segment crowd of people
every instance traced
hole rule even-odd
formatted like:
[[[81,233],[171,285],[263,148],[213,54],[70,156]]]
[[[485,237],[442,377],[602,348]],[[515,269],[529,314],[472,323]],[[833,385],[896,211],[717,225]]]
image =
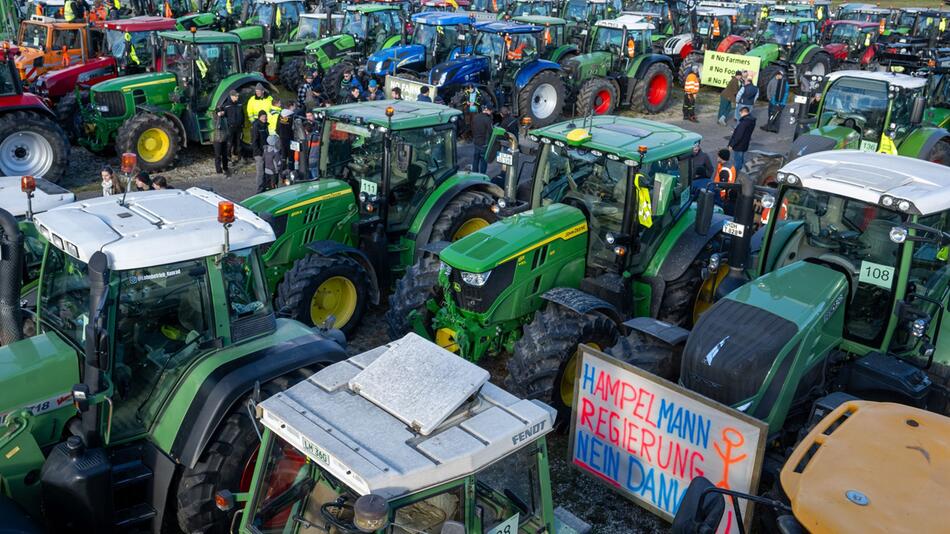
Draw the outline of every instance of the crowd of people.
[[[131,177],[127,183],[123,183],[122,178],[115,173],[114,169],[110,166],[105,166],[100,170],[102,196],[120,195],[126,192],[128,187],[128,192],[137,192],[155,190],[163,190],[174,189],[169,184],[167,178],[163,176],[158,176],[152,177],[147,171],[140,171]]]

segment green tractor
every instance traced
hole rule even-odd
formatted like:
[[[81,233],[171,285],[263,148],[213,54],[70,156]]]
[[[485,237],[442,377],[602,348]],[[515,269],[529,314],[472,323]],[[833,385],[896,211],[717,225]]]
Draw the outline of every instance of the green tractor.
[[[832,71],[833,57],[820,46],[820,21],[814,18],[770,16],[755,39],[756,47],[750,50],[746,55],[760,58],[758,81],[760,92],[764,99],[766,86],[778,72],[782,72],[789,84],[796,87],[807,80],[807,75],[812,74],[823,76]]]
[[[366,58],[373,53],[390,48],[404,42],[407,16],[397,4],[355,4],[347,5],[343,14],[341,33],[310,42],[304,50],[307,69],[320,72],[323,76],[323,86],[326,96],[332,100],[337,98],[343,73],[349,69],[356,70],[357,66],[363,64]]]
[[[214,505],[214,492],[221,487],[249,490],[259,447],[253,404],[346,357],[339,344],[295,321],[274,318],[259,253],[275,236],[266,221],[210,192],[194,188],[88,199],[35,215],[35,226],[46,243],[34,305],[21,310],[18,275],[2,281],[3,314],[0,382],[4,391],[0,415],[0,480],[5,527],[18,522],[17,505],[50,532],[160,531],[171,527],[186,532],[225,532],[230,519]],[[3,275],[20,272],[22,241],[14,217],[2,211]],[[23,336],[27,324],[35,331]]]
[[[481,174],[459,172],[456,142],[461,112],[438,104],[404,101],[378,101],[329,107],[323,112],[323,135],[320,147],[319,180],[294,184],[247,198],[242,204],[270,222],[278,237],[263,255],[267,284],[275,291],[275,309],[306,324],[321,325],[331,320],[333,325],[348,334],[356,328],[369,304],[377,305],[386,292],[431,242],[457,240],[499,219],[490,208],[503,191]]]
[[[688,31],[688,14],[674,8],[678,3],[665,0],[637,0],[628,4],[622,12],[625,15],[630,15],[642,17],[656,29],[651,37],[656,50],[661,50],[664,41],[668,38]]]
[[[187,9],[183,11],[178,11],[172,8],[172,12],[176,19],[176,29],[183,31],[190,31],[193,27],[197,30],[229,31],[239,24],[245,0],[210,0],[202,5],[196,12],[192,10],[189,0],[177,0],[185,4],[189,4]]]
[[[820,151],[838,149],[855,149],[871,152],[883,151],[950,165],[950,132],[946,129],[947,117],[946,109],[936,106],[940,98],[928,95],[926,78],[895,73],[858,71],[837,71],[822,79],[815,78],[810,84],[821,96],[816,116],[807,118],[807,109],[814,97],[810,93],[797,97],[794,116],[805,118],[797,121],[797,135],[788,156],[794,158]],[[925,121],[925,116],[930,121],[939,121],[944,127]],[[934,92],[942,88],[937,85]]]
[[[564,62],[565,80],[569,85],[568,91],[575,96],[575,115],[581,116],[610,114],[619,109],[628,107],[640,112],[653,114],[663,112],[670,104],[674,85],[673,62],[669,56],[653,53],[652,36],[653,25],[634,15],[623,15],[614,19],[598,21],[594,25],[586,53],[576,56]]]
[[[701,316],[691,332],[643,318],[609,353],[722,404],[768,423],[768,456],[778,455],[780,462],[765,461],[767,473],[780,465],[786,448],[799,441],[824,396],[843,393],[869,400],[897,402],[944,414],[950,413],[950,337],[944,330],[950,283],[947,259],[950,242],[950,176],[945,167],[919,159],[849,150],[808,154],[785,165],[777,175],[778,190],[762,198],[762,205],[778,213],[768,219],[756,265],[747,271],[730,266],[715,293],[724,295]],[[713,281],[721,258],[711,258],[709,269]]]
[[[475,362],[490,354],[514,352],[508,364],[510,389],[552,404],[562,411],[570,409],[574,386],[575,354],[579,342],[606,348],[617,342],[622,321],[630,317],[656,317],[675,325],[691,325],[695,293],[701,284],[700,269],[717,244],[718,229],[702,235],[692,230],[696,212],[691,206],[691,151],[701,138],[692,132],[658,122],[614,116],[595,116],[580,127],[568,121],[532,131],[529,137],[541,147],[533,179],[519,193],[510,177],[501,213],[512,215],[443,248],[431,247],[433,254],[422,256],[396,285],[386,317],[391,338],[412,330]]]
[[[264,46],[264,54],[267,61],[263,71],[268,78],[277,78],[286,89],[294,91],[300,83],[307,68],[304,50],[312,42],[333,35],[340,34],[342,27],[343,15],[338,13],[301,13],[297,27],[291,34],[289,40]]]
[[[158,35],[161,57],[161,71],[117,78],[96,84],[90,89],[89,104],[81,110],[83,134],[79,143],[94,153],[102,153],[113,147],[117,153],[135,153],[141,169],[149,171],[158,171],[174,165],[181,149],[190,143],[207,145],[211,143],[214,110],[224,103],[230,90],[238,90],[244,103],[253,93],[253,87],[259,82],[275,91],[260,73],[243,73],[239,38],[233,34],[205,31],[190,32],[163,32]]]

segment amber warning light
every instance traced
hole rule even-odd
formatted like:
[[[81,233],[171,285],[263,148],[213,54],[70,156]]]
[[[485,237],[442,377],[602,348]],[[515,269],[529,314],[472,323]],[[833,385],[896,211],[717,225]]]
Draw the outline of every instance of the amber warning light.
[[[34,192],[36,188],[36,182],[33,176],[26,175],[21,177],[21,191],[25,193],[29,194]]]
[[[235,207],[233,202],[229,201],[220,201],[218,204],[218,222],[222,224],[232,224],[235,219]]]
[[[122,154],[121,159],[121,171],[126,174],[131,174],[134,170],[136,166],[137,162],[137,156],[135,153],[127,152]]]

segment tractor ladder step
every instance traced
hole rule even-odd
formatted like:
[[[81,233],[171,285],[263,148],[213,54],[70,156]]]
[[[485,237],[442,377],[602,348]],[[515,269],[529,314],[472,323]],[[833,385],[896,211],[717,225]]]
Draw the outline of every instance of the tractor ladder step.
[[[150,480],[153,474],[151,469],[145,465],[140,461],[133,461],[113,466],[112,472],[113,476],[113,489],[118,489],[142,482]]]
[[[156,516],[156,510],[147,504],[141,503],[124,509],[116,510],[115,515],[115,522],[114,524],[116,528],[126,528],[149,521]]]

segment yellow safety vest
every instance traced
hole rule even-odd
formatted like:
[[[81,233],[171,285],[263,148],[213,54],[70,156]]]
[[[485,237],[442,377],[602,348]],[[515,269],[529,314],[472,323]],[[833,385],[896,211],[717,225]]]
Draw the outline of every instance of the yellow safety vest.
[[[129,59],[137,65],[141,63],[140,62],[135,51],[134,46],[131,42],[131,36],[129,32],[126,32],[124,35],[125,40],[128,44],[129,54]]]
[[[248,99],[246,107],[246,113],[249,121],[257,120],[258,113],[263,110],[267,112],[271,111],[273,98],[269,95],[264,96],[263,98],[258,98],[255,94]]]
[[[202,79],[206,77],[208,69],[207,64],[199,57],[196,61],[196,65],[199,71],[199,74]]]
[[[66,22],[73,22],[76,18],[74,11],[74,7],[73,0],[70,0],[65,3],[64,10],[64,18]]]
[[[640,224],[646,228],[652,227],[652,209],[650,192],[648,188],[640,186],[639,181],[643,175],[638,173],[635,177],[635,186],[637,191],[638,213],[638,219]]]

